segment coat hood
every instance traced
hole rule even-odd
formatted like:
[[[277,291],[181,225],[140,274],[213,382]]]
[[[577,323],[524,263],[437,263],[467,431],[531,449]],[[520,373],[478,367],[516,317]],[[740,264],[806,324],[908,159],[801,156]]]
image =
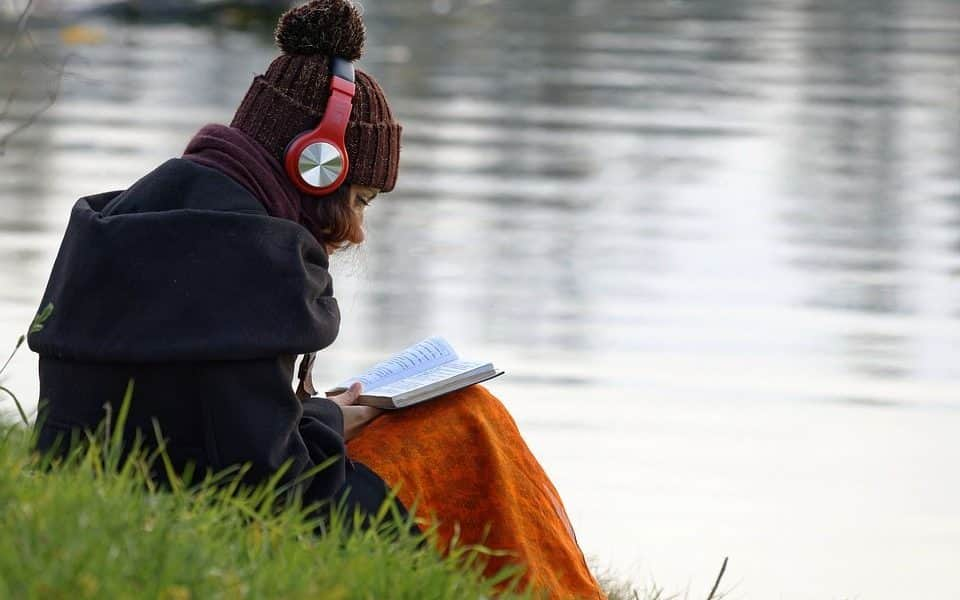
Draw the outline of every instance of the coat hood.
[[[33,351],[63,359],[133,362],[205,360],[240,360],[317,351],[331,344],[338,334],[340,317],[324,249],[306,229],[291,221],[270,217],[250,191],[220,172],[184,159],[170,159],[126,190],[81,197],[74,207],[40,307],[53,303],[53,311],[42,330],[28,336]]]

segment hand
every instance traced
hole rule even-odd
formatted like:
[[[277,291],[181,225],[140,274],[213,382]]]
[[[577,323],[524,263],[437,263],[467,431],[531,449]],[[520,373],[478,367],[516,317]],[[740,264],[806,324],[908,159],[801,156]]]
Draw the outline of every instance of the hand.
[[[357,435],[362,428],[382,413],[383,409],[355,404],[362,391],[362,385],[358,382],[354,382],[347,391],[328,398],[339,405],[343,415],[344,427],[344,439],[348,441]]]

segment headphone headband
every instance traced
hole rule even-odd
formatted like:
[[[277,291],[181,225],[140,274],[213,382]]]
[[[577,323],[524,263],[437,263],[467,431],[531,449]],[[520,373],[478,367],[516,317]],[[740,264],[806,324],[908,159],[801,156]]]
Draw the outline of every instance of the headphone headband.
[[[291,141],[284,153],[284,165],[286,172],[298,189],[310,195],[323,196],[332,193],[343,183],[349,170],[349,158],[345,148],[345,133],[352,107],[352,99],[355,93],[355,71],[352,63],[339,57],[330,57],[330,94],[321,120],[315,129],[300,134]]]
[[[354,84],[355,81],[355,69],[353,63],[340,57],[330,57],[331,76],[342,78]]]

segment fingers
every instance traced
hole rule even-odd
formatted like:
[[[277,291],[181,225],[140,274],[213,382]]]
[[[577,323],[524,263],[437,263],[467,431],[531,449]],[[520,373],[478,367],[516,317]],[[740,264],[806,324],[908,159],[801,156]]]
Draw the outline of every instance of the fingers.
[[[344,394],[349,400],[349,404],[354,404],[360,396],[360,393],[363,389],[363,385],[358,381],[354,381],[347,390]]]
[[[355,404],[362,392],[362,384],[358,382],[354,382],[348,389],[347,391],[332,397],[330,399],[342,407]]]
[[[353,382],[350,387],[346,393],[349,399],[349,404],[355,404],[362,392],[362,384],[359,382]]]

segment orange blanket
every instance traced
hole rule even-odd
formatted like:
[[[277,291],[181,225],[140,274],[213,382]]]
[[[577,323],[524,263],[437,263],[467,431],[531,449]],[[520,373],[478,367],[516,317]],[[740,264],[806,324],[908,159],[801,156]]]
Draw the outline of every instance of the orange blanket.
[[[521,564],[527,568],[521,581],[551,598],[604,598],[587,566],[556,490],[525,443],[507,409],[483,386],[475,385],[430,401],[379,417],[348,443],[348,456],[369,466],[397,491],[397,495],[407,507],[416,506],[417,515],[427,524],[438,523],[440,551],[445,549],[459,526],[459,544],[482,544],[490,549],[510,551],[510,556],[493,556],[485,569],[490,576],[506,565]]]

